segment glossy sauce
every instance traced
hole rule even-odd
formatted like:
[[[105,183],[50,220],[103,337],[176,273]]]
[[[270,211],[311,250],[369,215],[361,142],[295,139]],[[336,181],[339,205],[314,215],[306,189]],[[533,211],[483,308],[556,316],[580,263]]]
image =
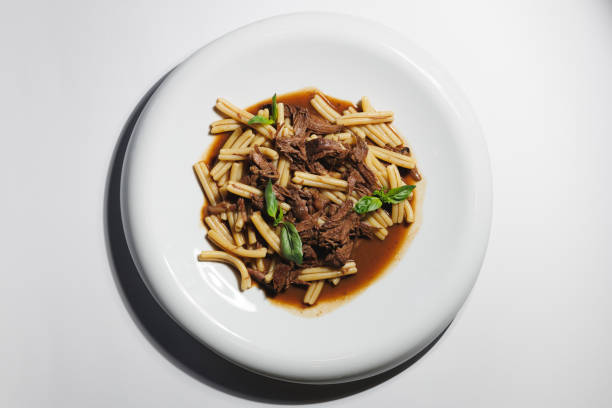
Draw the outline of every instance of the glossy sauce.
[[[325,284],[316,304],[318,305],[333,301],[347,299],[363,290],[382,274],[386,269],[398,256],[406,242],[413,224],[409,226],[402,224],[393,226],[388,228],[389,233],[384,241],[377,239],[358,239],[352,252],[351,258],[355,260],[358,270],[357,274],[342,278],[338,286],[334,287],[329,283]],[[339,112],[346,110],[352,103],[334,98],[320,93],[313,89],[307,89],[278,96],[277,101],[307,108],[312,113],[319,115],[310,104],[310,100],[317,93],[322,96]],[[269,299],[274,303],[297,309],[305,309],[310,308],[302,303],[305,293],[305,288],[292,286],[288,290]],[[219,152],[225,140],[229,137],[229,133],[216,137],[209,150],[202,158],[212,167]],[[263,105],[271,103],[271,99],[267,99],[246,109],[251,113],[255,114]],[[417,184],[407,175],[403,180],[408,184]],[[202,207],[202,221],[206,214],[206,208]],[[416,214],[418,208],[414,208]]]

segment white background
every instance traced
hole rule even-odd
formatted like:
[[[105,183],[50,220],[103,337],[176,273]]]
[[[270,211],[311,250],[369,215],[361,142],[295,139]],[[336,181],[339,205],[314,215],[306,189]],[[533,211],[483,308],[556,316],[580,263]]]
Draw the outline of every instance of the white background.
[[[612,14],[611,1],[484,1],[439,2],[310,1],[306,3],[263,1],[196,1],[2,2],[0,6],[0,155],[2,276],[0,294],[0,407],[222,407],[318,401],[327,406],[504,407],[604,407],[612,405],[612,352],[609,339],[612,332],[612,187],[608,177],[612,174]],[[376,19],[404,33],[444,65],[470,99],[483,128],[491,155],[494,186],[494,214],[489,249],[480,278],[461,313],[436,345],[417,362],[382,379],[338,388],[302,388],[258,380],[228,366],[204,350],[178,361],[173,355],[194,349],[193,341],[177,335],[161,346],[150,332],[172,332],[170,325],[146,328],[131,305],[148,303],[126,297],[112,268],[105,236],[105,190],[114,149],[133,109],[158,79],[199,47],[230,30],[267,16],[301,10],[333,10]]]

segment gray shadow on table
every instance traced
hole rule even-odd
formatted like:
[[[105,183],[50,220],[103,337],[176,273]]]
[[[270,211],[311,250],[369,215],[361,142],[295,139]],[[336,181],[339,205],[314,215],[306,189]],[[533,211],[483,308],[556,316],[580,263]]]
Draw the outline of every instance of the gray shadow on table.
[[[160,306],[148,290],[141,278],[128,248],[121,217],[120,202],[120,187],[122,168],[127,146],[136,122],[146,103],[168,74],[166,74],[147,92],[134,109],[122,130],[109,166],[105,196],[105,206],[104,215],[107,250],[115,281],[125,306],[142,332],[160,353],[182,370],[203,383],[232,395],[255,401],[282,404],[302,404],[329,401],[362,392],[379,384],[409,368],[427,353],[437,342],[446,330],[414,357],[396,367],[381,374],[365,379],[340,384],[324,385],[309,385],[280,381],[256,374],[233,364],[221,357],[199,342],[176,323]]]

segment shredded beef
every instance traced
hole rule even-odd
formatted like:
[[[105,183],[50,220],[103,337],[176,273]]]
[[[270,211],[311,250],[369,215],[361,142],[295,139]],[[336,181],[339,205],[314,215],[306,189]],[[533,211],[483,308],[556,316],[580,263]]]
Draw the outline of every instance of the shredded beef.
[[[293,269],[290,265],[283,263],[277,263],[275,267],[272,282],[272,290],[276,293],[286,290],[291,284],[296,282],[299,274],[299,269]]]
[[[251,199],[251,203],[254,208],[260,211],[263,211],[265,206],[264,197],[262,196],[252,196]]]
[[[212,214],[216,214],[223,213],[229,210],[230,211],[235,211],[236,209],[236,205],[232,203],[224,202],[222,202],[216,205],[208,205],[206,209],[207,213]]]
[[[322,210],[329,201],[329,199],[325,196],[319,193],[319,190],[314,190],[313,195],[313,204],[314,208],[318,211]]]
[[[356,231],[358,236],[362,236],[366,237],[370,239],[374,239],[375,238],[375,234],[378,230],[378,228],[374,227],[371,226],[362,222],[360,222],[358,226]]]
[[[365,180],[367,182],[360,185],[365,188],[367,192],[366,195],[372,191],[374,187],[380,186],[378,180],[372,171],[363,163],[357,163],[357,167],[361,175]]]
[[[319,260],[317,254],[313,248],[309,245],[304,245],[302,246],[303,254],[303,262],[301,266],[302,267],[314,266],[319,264]]]
[[[306,142],[306,149],[309,161],[315,161],[323,158],[330,157],[337,159],[343,159],[350,152],[339,142],[334,140],[322,138],[316,138]]]
[[[414,180],[418,182],[419,181],[423,178],[422,177],[420,173],[416,167],[414,168],[409,170],[409,174]]]
[[[309,217],[295,224],[296,229],[298,232],[302,232],[307,230],[311,230],[316,228],[317,224],[316,220],[312,217]]]
[[[278,173],[274,164],[270,161],[266,160],[262,153],[260,151],[258,146],[255,146],[250,154],[250,160],[254,165],[250,167],[251,173],[256,175],[262,177],[270,179],[278,179]]]
[[[354,245],[354,241],[349,241],[343,245],[336,250],[328,254],[325,259],[325,262],[333,266],[338,267],[342,267],[350,258],[351,252]]]
[[[308,218],[309,212],[305,201],[300,197],[299,190],[289,190],[291,193],[290,203],[291,202],[292,211],[296,218],[300,220],[304,220]]]
[[[308,165],[308,170],[313,173],[316,174],[324,175],[328,173],[328,171],[319,161],[311,162],[309,160]]]
[[[286,116],[291,118],[295,136],[305,136],[308,131],[322,134],[335,133],[342,130],[342,126],[329,123],[325,119],[310,113],[308,109],[293,105],[285,104],[284,107]]]
[[[248,268],[247,269],[247,270],[252,279],[259,283],[263,283],[264,281],[265,273],[256,269]]]
[[[350,154],[350,159],[355,163],[363,163],[367,155],[368,151],[367,143],[360,137],[355,137],[356,142]]]
[[[307,128],[313,132],[319,134],[325,134],[336,133],[341,131],[343,127],[340,125],[333,124],[329,122],[323,118],[313,115],[309,115],[308,120]]]
[[[394,152],[409,156],[410,154],[410,148],[406,146],[392,146],[388,144],[386,144],[383,148]]]
[[[257,187],[259,178],[258,175],[252,174],[244,174],[240,180],[240,184],[241,183],[255,187]]]
[[[344,218],[349,214],[353,207],[353,201],[349,199],[347,199],[337,210],[334,214],[330,216],[330,221],[336,221],[340,220]]]
[[[297,136],[295,137],[275,137],[275,146],[281,155],[290,161],[292,170],[305,171],[308,160],[305,147],[305,138]]]

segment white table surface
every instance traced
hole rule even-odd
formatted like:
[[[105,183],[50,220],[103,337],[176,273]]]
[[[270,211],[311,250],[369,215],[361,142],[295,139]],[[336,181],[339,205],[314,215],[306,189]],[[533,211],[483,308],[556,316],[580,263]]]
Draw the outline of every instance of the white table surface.
[[[1,243],[3,265],[0,292],[0,407],[227,407],[285,403],[314,403],[337,407],[407,406],[424,407],[606,407],[612,405],[612,354],[609,337],[612,332],[612,187],[609,180],[612,170],[612,1],[438,1],[418,2],[315,1],[305,2],[109,1],[3,2],[0,6],[0,117]],[[165,73],[199,47],[234,28],[271,15],[301,10],[334,10],[387,22],[437,58],[463,88],[481,121],[491,155],[494,184],[494,215],[489,249],[480,278],[463,310],[439,341],[419,360],[377,379],[342,386],[306,387],[264,380],[228,365],[181,332],[159,311],[130,269],[116,236],[114,183],[106,193],[114,150],[138,102]]]

